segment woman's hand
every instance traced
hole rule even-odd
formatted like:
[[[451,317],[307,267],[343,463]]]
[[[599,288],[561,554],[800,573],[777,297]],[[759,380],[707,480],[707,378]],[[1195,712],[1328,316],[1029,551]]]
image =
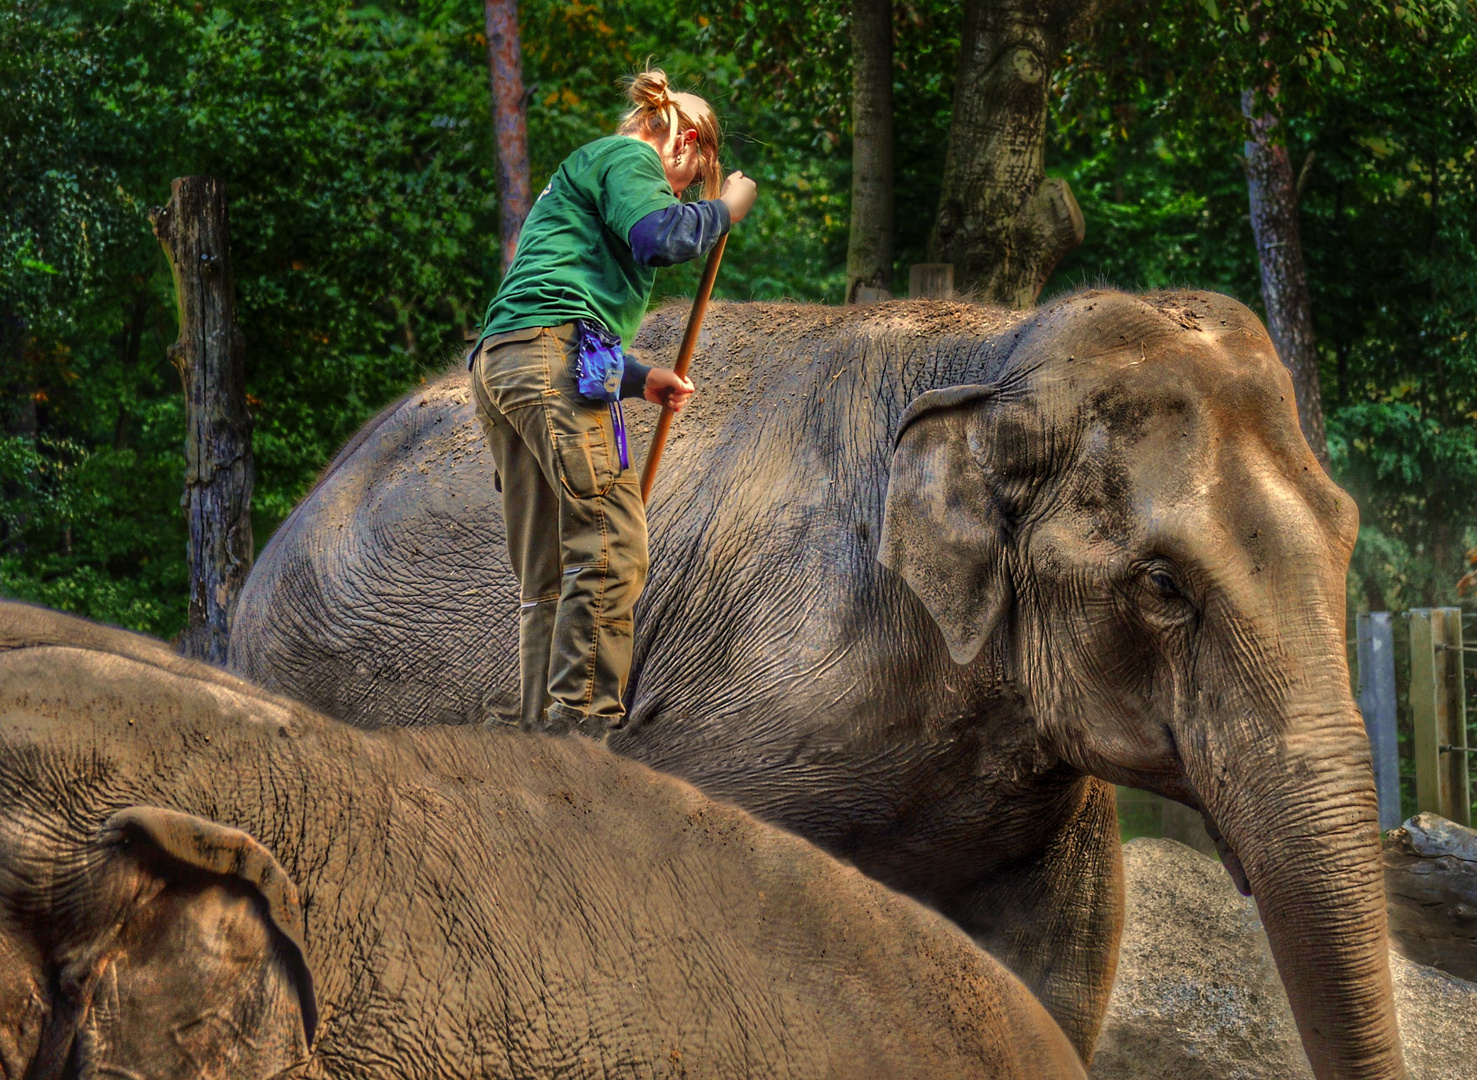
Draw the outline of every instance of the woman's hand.
[[[644,388],[644,398],[653,403],[671,408],[673,412],[680,412],[695,391],[693,383],[670,369],[659,367],[652,367],[648,372]]]
[[[728,206],[731,222],[736,223],[742,220],[752,206],[757,196],[757,184],[740,171],[736,171],[727,176],[719,198]]]

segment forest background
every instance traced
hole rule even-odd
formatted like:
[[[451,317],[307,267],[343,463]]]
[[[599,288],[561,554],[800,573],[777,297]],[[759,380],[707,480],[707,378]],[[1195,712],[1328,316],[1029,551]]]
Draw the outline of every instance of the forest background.
[[[0,592],[172,638],[185,623],[187,542],[180,510],[185,406],[165,349],[177,336],[171,279],[146,211],[168,201],[170,178],[200,172],[226,180],[257,471],[252,524],[260,547],[348,435],[385,403],[455,361],[500,279],[496,170],[482,6],[469,0],[361,5],[332,0],[0,2],[0,552]],[[1477,541],[1477,40],[1467,0],[1408,6],[1317,0],[1263,1],[1310,27],[1282,104],[1282,131],[1299,178],[1301,234],[1311,293],[1332,476],[1358,499],[1363,521],[1349,581],[1350,612],[1455,602],[1464,549]],[[718,297],[841,302],[845,293],[851,171],[849,9],[733,0],[528,0],[520,5],[533,191],[575,146],[611,131],[622,101],[617,80],[653,59],[715,104],[727,131],[726,163],[758,178],[762,198],[728,249]],[[1056,267],[1040,299],[1101,283],[1136,290],[1193,284],[1262,307],[1242,161],[1245,130],[1235,75],[1224,61],[1259,47],[1243,3],[1118,1],[1105,4],[1056,62],[1050,90],[1046,172],[1067,179],[1086,219],[1087,240]],[[896,0],[893,6],[896,193],[893,291],[905,295],[908,265],[923,260],[938,205],[960,32],[959,0]],[[661,272],[658,295],[691,294],[695,267]]]

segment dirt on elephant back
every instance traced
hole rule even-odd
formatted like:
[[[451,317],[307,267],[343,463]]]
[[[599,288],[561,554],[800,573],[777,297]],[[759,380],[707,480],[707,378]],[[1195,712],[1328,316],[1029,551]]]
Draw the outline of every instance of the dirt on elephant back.
[[[794,402],[808,394],[821,401],[827,382],[849,358],[849,344],[860,339],[887,342],[901,363],[920,362],[927,350],[918,346],[933,338],[993,338],[1033,314],[957,301],[912,300],[846,307],[786,302],[719,302],[710,306],[689,371],[699,390],[672,428],[668,445],[677,444],[688,430],[716,431],[736,410]],[[460,359],[456,365],[387,407],[348,441],[319,479],[319,484],[387,422],[416,426],[406,407],[437,411],[473,408],[465,365]],[[644,363],[673,367],[691,306],[687,299],[667,301],[644,320],[630,353]],[[659,411],[638,402],[627,402],[626,410],[633,467],[642,468]],[[452,431],[428,433],[450,459],[471,451]],[[474,424],[471,433],[480,440],[481,434]]]
[[[900,300],[869,305],[839,307],[791,302],[717,302],[708,311],[690,372],[699,390],[671,430],[670,443],[677,443],[695,431],[717,432],[737,410],[801,403],[808,397],[822,405],[828,387],[856,357],[862,342],[877,346],[887,363],[920,368],[934,361],[938,352],[929,345],[952,341],[972,344],[1001,339],[1011,330],[1048,318],[1055,305],[1023,312],[964,301]],[[465,408],[470,418],[471,402],[464,363],[460,358],[453,367],[386,408],[350,439],[319,479],[319,484],[388,422],[416,424],[401,411],[408,406]],[[644,362],[673,367],[690,308],[690,300],[674,298],[647,316],[633,344],[632,355]],[[1164,291],[1135,297],[1181,328],[1196,330],[1223,329],[1227,321],[1216,313],[1211,294],[1192,291]],[[633,465],[641,467],[658,412],[640,402],[627,403]],[[1085,290],[1059,302],[1112,294],[1117,290]],[[474,423],[471,434],[482,438]]]
[[[892,352],[902,364],[920,362],[928,350],[919,347],[932,338],[992,338],[1029,317],[1027,313],[956,301],[915,300],[842,307],[785,302],[714,303],[707,313],[689,373],[699,389],[672,429],[670,442],[681,440],[685,430],[718,431],[737,409],[789,405],[808,395],[819,404],[843,366],[855,360],[853,345],[863,339],[895,345]],[[633,343],[632,353],[643,362],[673,367],[690,309],[690,301],[673,299],[648,316]],[[642,459],[658,414],[656,409],[631,409],[633,456],[638,443]]]

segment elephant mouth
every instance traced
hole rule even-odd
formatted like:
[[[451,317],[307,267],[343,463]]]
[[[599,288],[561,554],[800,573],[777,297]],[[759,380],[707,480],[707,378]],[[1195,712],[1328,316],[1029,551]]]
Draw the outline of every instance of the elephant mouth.
[[[1240,894],[1247,897],[1252,896],[1252,890],[1244,866],[1234,848],[1222,834],[1211,816],[1202,810],[1202,815],[1207,834],[1213,842],[1223,865],[1231,877]]]

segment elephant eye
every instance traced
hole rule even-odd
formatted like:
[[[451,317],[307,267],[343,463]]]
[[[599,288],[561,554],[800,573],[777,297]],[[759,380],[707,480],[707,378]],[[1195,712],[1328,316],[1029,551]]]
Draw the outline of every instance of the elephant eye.
[[[1166,621],[1177,624],[1194,615],[1195,609],[1194,604],[1181,583],[1182,579],[1173,567],[1160,560],[1155,560],[1142,570],[1140,580],[1143,593],[1147,602],[1141,610],[1154,621]]]
[[[1150,582],[1158,593],[1166,599],[1181,598],[1181,593],[1172,574],[1162,569],[1151,570],[1149,577]]]

